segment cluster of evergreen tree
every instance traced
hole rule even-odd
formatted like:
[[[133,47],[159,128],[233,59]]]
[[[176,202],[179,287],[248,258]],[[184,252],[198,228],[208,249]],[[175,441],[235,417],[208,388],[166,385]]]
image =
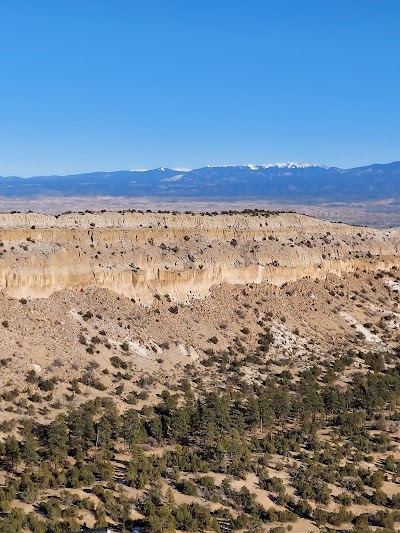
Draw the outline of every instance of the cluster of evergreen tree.
[[[400,397],[400,365],[386,364],[382,355],[366,354],[362,356],[370,370],[349,373],[350,383],[337,383],[341,372],[354,363],[354,354],[348,354],[332,363],[314,366],[294,377],[288,370],[253,385],[241,379],[224,391],[194,391],[186,380],[181,392],[172,393],[164,389],[156,406],[145,405],[141,410],[130,407],[121,415],[111,397],[97,398],[59,415],[50,423],[42,424],[30,419],[19,420],[16,433],[10,425],[9,434],[0,444],[0,456],[7,471],[6,482],[0,489],[0,532],[70,533],[79,529],[79,509],[86,509],[92,513],[98,527],[111,521],[126,528],[131,523],[131,512],[134,507],[144,515],[152,531],[184,531],[219,530],[221,517],[228,520],[232,529],[257,528],[257,524],[294,522],[298,517],[305,517],[320,525],[353,522],[355,528],[368,527],[360,517],[354,516],[346,509],[353,503],[386,506],[386,515],[376,515],[372,522],[387,528],[397,520],[400,498],[396,495],[390,498],[381,490],[385,478],[398,479],[400,466],[392,454],[393,442],[386,428],[388,419],[399,420],[398,404]],[[279,508],[265,509],[249,489],[233,489],[229,479],[245,479],[249,472],[257,477],[259,488],[266,491]],[[213,513],[198,503],[176,506],[171,488],[193,497],[198,497],[221,504],[221,511]],[[288,493],[282,480],[269,474],[272,457],[281,456],[296,496]],[[360,463],[374,453],[384,454],[385,459],[378,467],[364,468]],[[100,502],[96,506],[91,499],[81,499],[68,489],[89,488]],[[15,498],[33,505],[36,512],[25,514],[13,508]],[[162,455],[144,453],[144,445],[150,443],[167,447]],[[123,448],[131,459],[118,465],[122,472],[116,473],[116,456]],[[125,496],[124,486],[140,490],[142,495],[134,501]],[[224,481],[217,486],[211,473],[225,474]],[[332,497],[331,484],[344,490],[339,497]],[[54,489],[58,495],[45,499],[43,491]],[[323,509],[333,500],[337,505],[334,513]],[[236,516],[223,510],[223,506],[237,510]],[[330,436],[329,440],[320,439],[321,429]],[[160,490],[163,483],[170,487],[166,495]],[[273,467],[280,468],[275,458]]]

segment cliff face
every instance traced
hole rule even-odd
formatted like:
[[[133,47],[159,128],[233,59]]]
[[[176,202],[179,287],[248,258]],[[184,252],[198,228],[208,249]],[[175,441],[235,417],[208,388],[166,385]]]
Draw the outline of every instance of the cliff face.
[[[334,224],[295,214],[249,215],[182,215],[184,214],[126,213],[70,214],[56,217],[44,215],[26,214],[0,215],[0,288],[10,297],[46,298],[56,291],[67,289],[79,290],[91,287],[105,288],[145,304],[151,304],[156,294],[169,294],[172,300],[180,302],[206,296],[213,285],[257,283],[266,282],[276,285],[306,277],[322,279],[331,273],[338,275],[359,270],[372,271],[400,266],[400,230],[377,230]]]

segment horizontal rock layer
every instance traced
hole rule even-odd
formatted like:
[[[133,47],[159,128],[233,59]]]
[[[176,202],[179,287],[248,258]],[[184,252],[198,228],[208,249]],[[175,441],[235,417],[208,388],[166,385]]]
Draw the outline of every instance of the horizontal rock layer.
[[[245,215],[241,214],[223,215],[132,213],[69,214],[56,217],[32,214],[0,214],[0,287],[8,296],[44,298],[56,291],[67,289],[79,290],[91,287],[105,288],[145,304],[150,304],[156,294],[169,295],[173,301],[184,302],[193,298],[207,296],[211,286],[222,283],[239,284],[268,282],[277,285],[307,277],[321,280],[331,273],[340,276],[343,272],[388,270],[400,266],[400,230],[378,230],[331,223],[292,213]]]

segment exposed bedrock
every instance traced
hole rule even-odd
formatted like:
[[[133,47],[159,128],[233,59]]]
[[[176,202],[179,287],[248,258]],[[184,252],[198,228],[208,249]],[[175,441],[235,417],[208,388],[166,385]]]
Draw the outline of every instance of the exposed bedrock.
[[[266,282],[277,285],[307,277],[323,280],[328,274],[340,274],[358,270],[377,271],[400,267],[400,231],[363,228],[331,223],[296,214],[248,215],[181,215],[146,213],[100,213],[96,214],[70,214],[57,217],[31,214],[0,215],[0,288],[10,297],[46,298],[55,291],[66,289],[78,290],[93,287],[105,288],[145,304],[151,304],[155,294],[168,294],[173,300],[181,302],[194,298],[207,296],[211,286],[219,284],[241,284]]]

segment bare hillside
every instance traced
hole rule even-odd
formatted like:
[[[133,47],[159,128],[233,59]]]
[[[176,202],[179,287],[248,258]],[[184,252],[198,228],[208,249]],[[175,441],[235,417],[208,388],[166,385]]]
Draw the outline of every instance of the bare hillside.
[[[0,215],[1,265],[0,286],[7,295],[15,297],[47,297],[57,290],[96,287],[108,289],[147,305],[151,305],[156,294],[169,294],[173,301],[183,302],[195,297],[205,297],[211,287],[223,283],[238,284],[267,282],[274,285],[305,278],[322,279],[331,273],[340,275],[357,269],[371,271],[390,268],[398,265],[399,230],[377,230],[330,223],[296,214],[210,215],[135,213],[76,214],[53,216],[24,214]]]

